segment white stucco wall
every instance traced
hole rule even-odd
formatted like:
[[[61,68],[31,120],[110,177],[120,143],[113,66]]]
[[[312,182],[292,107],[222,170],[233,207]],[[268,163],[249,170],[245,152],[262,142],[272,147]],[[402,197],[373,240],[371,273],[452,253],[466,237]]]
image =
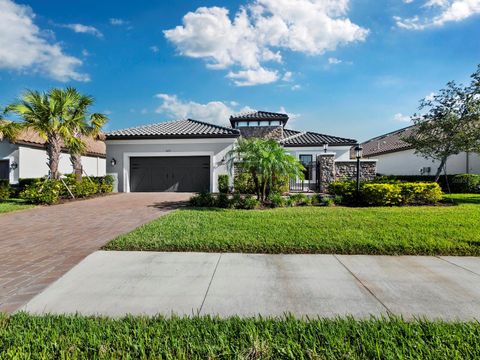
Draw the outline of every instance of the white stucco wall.
[[[207,139],[158,139],[136,140],[107,140],[107,157],[106,162],[108,174],[116,174],[118,177],[118,190],[122,192],[129,192],[129,161],[130,157],[153,156],[210,156],[211,160],[210,183],[211,191],[218,192],[218,175],[223,174],[229,174],[226,164],[222,162],[228,152],[232,147],[236,139],[234,138],[209,138]],[[111,163],[113,157],[116,161],[116,165],[112,166]]]
[[[298,159],[300,155],[311,155],[314,162],[316,157],[324,152],[323,146],[318,147],[287,147],[285,148],[287,151]],[[330,153],[335,153],[335,159],[345,161],[350,160],[350,146],[329,146],[327,151]]]
[[[19,149],[18,145],[12,144],[8,141],[4,140],[0,142],[0,160],[9,160],[9,164],[15,163],[19,164]],[[10,183],[14,183],[18,182],[19,167],[15,170],[11,169],[10,171],[9,178]]]
[[[426,167],[430,167],[431,171],[429,175],[435,175],[437,169],[439,165],[439,161],[424,158],[424,157],[414,154],[414,150],[406,150],[398,152],[373,156],[372,159],[378,159],[377,166],[377,171],[379,174],[390,175],[420,175],[420,169]],[[477,154],[469,154],[468,168],[467,165],[467,153],[463,153],[450,157],[447,161],[447,171],[449,174],[470,173],[480,174],[480,156]]]

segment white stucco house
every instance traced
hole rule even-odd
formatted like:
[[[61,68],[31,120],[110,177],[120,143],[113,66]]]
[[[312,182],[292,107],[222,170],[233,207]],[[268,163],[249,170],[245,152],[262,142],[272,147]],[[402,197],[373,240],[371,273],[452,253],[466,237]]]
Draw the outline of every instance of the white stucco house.
[[[45,140],[32,130],[25,130],[19,136],[16,142],[13,143],[6,139],[0,139],[0,179],[8,179],[11,184],[17,184],[19,179],[44,177],[49,174],[49,168],[47,162],[47,154],[45,148]],[[87,149],[86,153],[82,158],[82,164],[84,172],[90,176],[104,176],[106,170],[105,161],[106,153],[105,142],[91,139],[86,139]],[[60,157],[59,170],[60,174],[68,174],[72,173],[73,169],[68,151],[64,148]]]
[[[218,191],[218,174],[229,174],[226,162],[226,156],[240,137],[254,137],[276,139],[292,154],[305,164],[315,160],[317,155],[327,151],[334,154],[336,159],[348,161],[350,148],[355,144],[356,140],[310,132],[304,132],[287,129],[288,116],[283,114],[259,111],[230,116],[230,127],[226,127],[190,119],[166,122],[113,131],[106,135],[107,157],[107,173],[118,177],[118,190],[125,192],[168,191]],[[316,181],[313,177],[309,181]]]
[[[416,154],[412,146],[402,140],[402,138],[412,133],[414,126],[410,126],[371,139],[361,144],[363,148],[363,156],[366,158],[373,158],[377,159],[377,172],[382,175],[435,175],[439,165],[439,161],[424,158],[420,155]],[[456,174],[465,173],[480,174],[480,155],[476,153],[462,153],[449,157],[446,164],[448,174]]]

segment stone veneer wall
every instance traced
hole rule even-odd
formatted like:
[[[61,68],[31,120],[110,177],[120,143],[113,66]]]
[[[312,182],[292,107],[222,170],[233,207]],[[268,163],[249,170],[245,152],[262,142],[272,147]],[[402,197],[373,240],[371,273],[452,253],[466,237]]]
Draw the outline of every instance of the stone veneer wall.
[[[331,153],[326,153],[317,156],[317,161],[319,168],[320,192],[327,192],[329,183],[336,181],[349,181],[356,180],[356,160],[346,161],[335,161],[335,154]],[[376,161],[368,160],[361,160],[360,165],[360,177],[362,181],[374,180],[376,174]]]
[[[239,127],[238,130],[240,130],[242,137],[247,138],[253,138],[272,139],[279,140],[283,139],[283,126],[250,126],[248,127]]]

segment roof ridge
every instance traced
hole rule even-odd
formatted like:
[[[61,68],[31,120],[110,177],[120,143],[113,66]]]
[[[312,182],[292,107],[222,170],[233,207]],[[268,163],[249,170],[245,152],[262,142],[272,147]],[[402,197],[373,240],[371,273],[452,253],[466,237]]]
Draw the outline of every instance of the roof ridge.
[[[209,123],[202,121],[194,119],[189,118],[185,120],[194,122],[205,125],[216,127],[220,129],[231,131],[233,131],[237,133],[239,133],[239,130],[237,129],[230,128],[215,124]]]
[[[340,137],[338,136],[328,134],[315,132],[310,131],[306,131],[306,133],[311,134],[319,135],[322,136],[326,136],[328,137],[340,139],[347,140],[355,142],[357,142],[357,140],[356,139]]]
[[[108,132],[109,133],[120,131],[125,131],[135,129],[140,129],[146,127],[154,126],[162,124],[167,124],[176,122],[185,121],[189,119],[178,119],[176,120],[169,120],[157,122],[156,123],[144,124],[136,126],[132,126],[130,127],[113,130]]]

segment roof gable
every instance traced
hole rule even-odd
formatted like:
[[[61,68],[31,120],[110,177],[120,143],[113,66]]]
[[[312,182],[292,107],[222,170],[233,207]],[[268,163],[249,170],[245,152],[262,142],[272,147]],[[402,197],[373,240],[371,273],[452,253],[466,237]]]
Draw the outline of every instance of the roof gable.
[[[350,146],[355,144],[358,142],[354,139],[345,138],[334,136],[313,132],[308,131],[304,132],[288,129],[284,129],[284,139],[280,142],[286,147],[316,146],[322,146],[325,144],[332,146]]]
[[[262,111],[252,111],[250,112],[241,113],[230,116],[230,122],[233,127],[236,122],[241,121],[270,121],[274,120],[281,121],[284,126],[289,118],[287,114]]]
[[[409,126],[409,127],[400,129],[393,132],[378,136],[367,141],[362,144],[364,156],[373,156],[385,153],[389,153],[411,149],[414,148],[409,144],[402,140],[403,137],[411,135],[414,131],[414,126]]]

